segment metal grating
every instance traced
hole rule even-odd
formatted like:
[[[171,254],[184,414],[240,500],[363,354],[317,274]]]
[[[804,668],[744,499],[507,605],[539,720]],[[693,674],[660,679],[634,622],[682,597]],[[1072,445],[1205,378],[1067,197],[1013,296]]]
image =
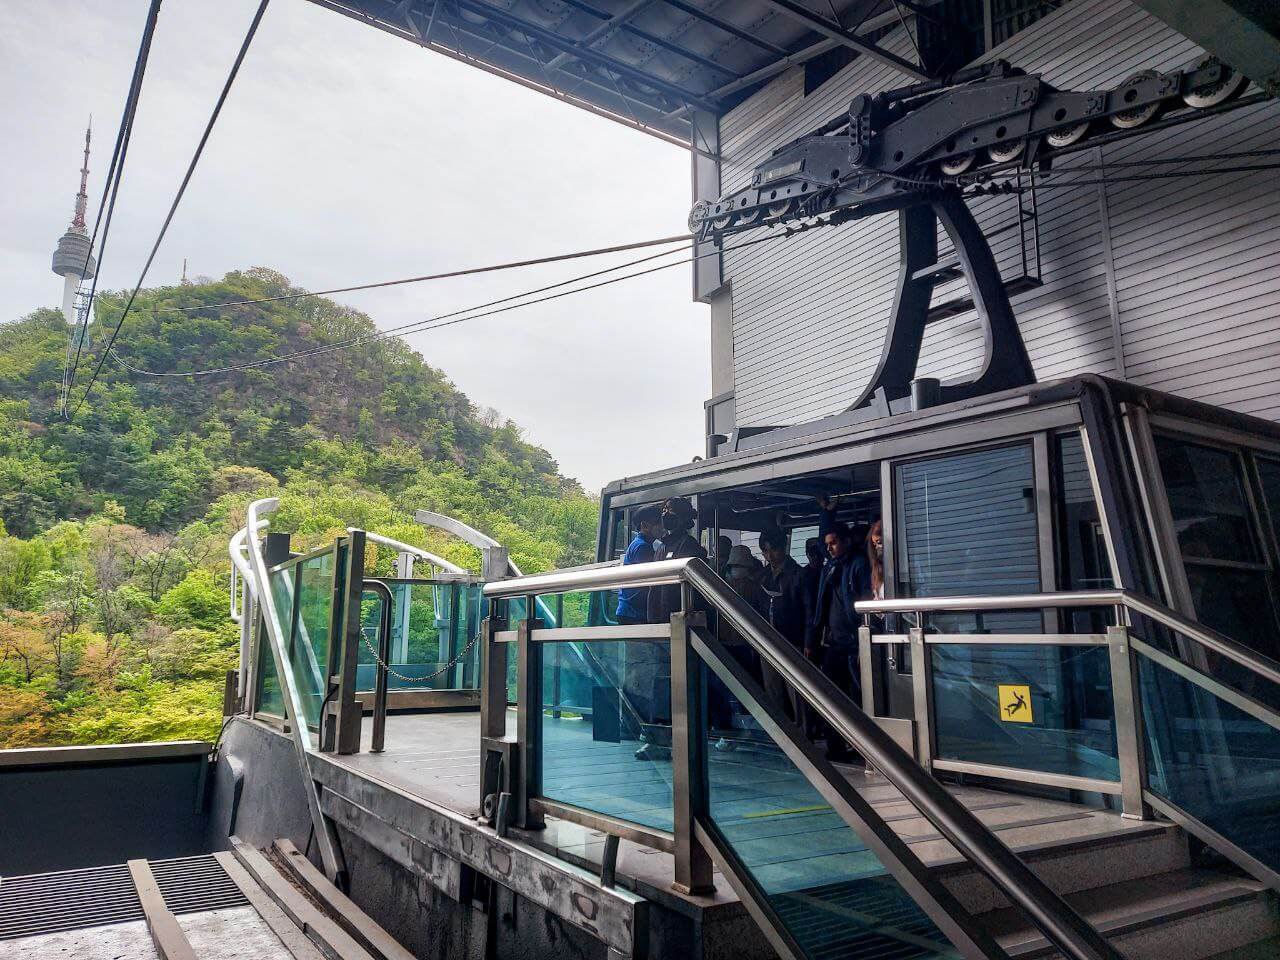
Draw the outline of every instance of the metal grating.
[[[170,911],[176,914],[181,914],[244,906],[249,902],[239,887],[212,854],[167,860],[149,861],[153,875]]]
[[[4,878],[0,879],[0,941],[76,929],[144,920],[144,913],[127,865],[113,865]],[[212,854],[149,862],[168,908],[176,915],[248,905],[248,900]]]

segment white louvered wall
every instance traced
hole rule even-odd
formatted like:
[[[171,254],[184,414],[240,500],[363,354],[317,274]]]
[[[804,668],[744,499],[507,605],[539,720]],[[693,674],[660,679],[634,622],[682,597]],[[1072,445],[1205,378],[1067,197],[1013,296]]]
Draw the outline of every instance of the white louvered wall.
[[[1138,183],[1116,182],[1107,186],[1038,191],[1043,286],[1014,297],[1013,305],[1038,376],[1043,381],[1086,371],[1109,375],[1272,418],[1280,418],[1277,386],[1280,351],[1280,173],[1265,171]],[[857,397],[875,367],[892,304],[898,259],[897,217],[887,215],[725,255],[725,278],[731,282],[736,406],[739,426],[804,422],[842,411]],[[1140,68],[1171,69],[1196,63],[1200,49],[1126,0],[1074,0],[991,52],[1061,87],[1080,89],[1112,87]],[[752,171],[771,151],[845,110],[853,95],[902,85],[903,77],[863,57],[805,98],[802,69],[788,71],[721,119],[722,191],[745,187]],[[1077,155],[1074,164],[1129,162],[1159,156],[1280,148],[1280,105],[1268,103]],[[971,370],[981,354],[972,312],[930,326],[920,373],[955,379]],[[1012,215],[1011,199],[1001,198],[973,208],[983,224],[1005,223]],[[1015,272],[1016,232],[992,243],[1007,277]],[[1109,288],[1103,214],[1110,226],[1114,299]],[[906,55],[911,46],[897,33],[881,43]],[[1153,169],[1114,167],[1110,178]]]

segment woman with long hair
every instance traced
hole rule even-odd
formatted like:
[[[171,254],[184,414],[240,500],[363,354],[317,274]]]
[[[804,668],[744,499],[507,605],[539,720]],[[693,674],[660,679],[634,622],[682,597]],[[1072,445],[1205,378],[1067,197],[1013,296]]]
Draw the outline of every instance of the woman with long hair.
[[[870,571],[872,594],[873,599],[883,599],[885,595],[884,588],[884,566],[883,553],[884,549],[882,520],[877,519],[871,526],[866,539],[867,558]]]

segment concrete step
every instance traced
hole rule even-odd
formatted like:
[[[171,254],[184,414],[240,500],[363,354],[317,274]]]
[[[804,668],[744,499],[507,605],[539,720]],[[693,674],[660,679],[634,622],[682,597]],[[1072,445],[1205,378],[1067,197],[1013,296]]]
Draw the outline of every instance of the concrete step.
[[[1125,881],[1132,881],[1186,869],[1191,865],[1186,836],[1179,827],[1157,821],[1136,828],[1117,819],[1116,829],[1095,831],[1086,836],[1068,836],[1058,839],[1043,839],[1030,843],[1020,843],[1015,832],[1000,835],[1029,867],[1056,892],[1065,895]],[[983,914],[1011,906],[1007,899],[984,874],[967,862],[955,860],[935,867],[935,874],[971,913]]]
[[[1130,960],[1209,960],[1227,951],[1247,949],[1280,935],[1280,920],[1275,897],[1265,885],[1227,869],[1188,868],[1113,883],[1069,894],[1065,898]],[[1014,959],[1029,960],[1061,956],[1013,907],[984,914],[980,919]]]
[[[1214,955],[1207,960],[1274,960],[1280,956],[1280,935],[1259,941],[1244,947],[1235,948]]]

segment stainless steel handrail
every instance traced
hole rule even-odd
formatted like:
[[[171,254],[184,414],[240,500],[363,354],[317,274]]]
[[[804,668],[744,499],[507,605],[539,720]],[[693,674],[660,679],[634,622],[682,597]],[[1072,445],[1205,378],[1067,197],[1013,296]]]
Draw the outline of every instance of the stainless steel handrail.
[[[686,582],[719,611],[772,667],[915,806],[958,851],[982,870],[1010,901],[1024,910],[1052,943],[1074,960],[1122,960],[1119,953],[980,822],[974,815],[917,764],[880,726],[852,703],[846,694],[784,639],[699,558],[684,558],[574,573],[559,571],[487,584],[483,593],[492,599],[587,590],[603,590]]]
[[[484,586],[484,595],[491,599],[503,599],[582,591],[598,591],[678,583],[682,577],[690,557],[620,566],[591,567],[579,570],[559,570],[490,582]]]
[[[1280,684],[1280,664],[1257,654],[1228,637],[1139,594],[1126,590],[1106,590],[991,596],[905,598],[860,601],[855,604],[858,614],[953,612],[1115,606],[1148,617],[1274,683]]]

